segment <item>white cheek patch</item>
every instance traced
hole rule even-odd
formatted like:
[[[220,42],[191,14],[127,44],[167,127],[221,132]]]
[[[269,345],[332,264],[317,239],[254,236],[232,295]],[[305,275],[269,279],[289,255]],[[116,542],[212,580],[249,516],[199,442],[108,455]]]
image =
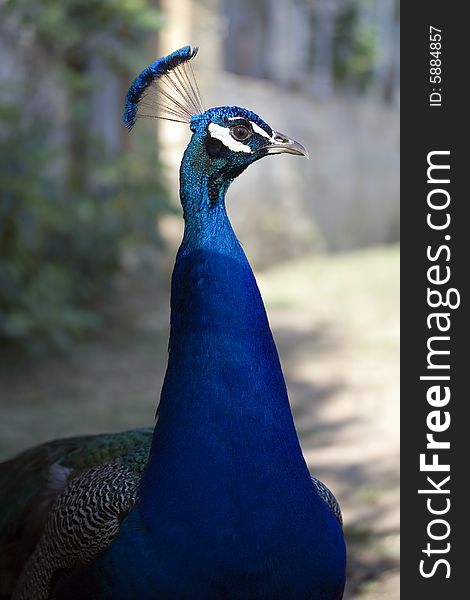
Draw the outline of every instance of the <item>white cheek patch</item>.
[[[214,123],[210,123],[208,127],[211,137],[219,140],[228,148],[233,151],[238,152],[251,153],[252,151],[251,147],[241,142],[236,140],[231,136],[229,128],[223,127],[219,125]]]

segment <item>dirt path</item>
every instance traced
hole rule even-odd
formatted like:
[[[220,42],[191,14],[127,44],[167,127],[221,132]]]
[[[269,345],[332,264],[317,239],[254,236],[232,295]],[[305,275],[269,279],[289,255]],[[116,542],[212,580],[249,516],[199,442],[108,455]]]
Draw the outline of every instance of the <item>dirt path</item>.
[[[334,491],[342,506],[348,543],[349,575],[347,598],[393,600],[399,598],[398,581],[398,248],[376,248],[351,254],[314,257],[290,262],[264,272],[258,277],[280,353],[303,449],[312,471]],[[168,326],[168,272],[159,281],[153,272],[123,280],[116,290],[104,332],[97,338],[78,344],[70,357],[26,364],[4,357],[0,366],[1,387],[0,406],[0,460],[27,446],[55,437],[123,429],[149,424],[152,420],[165,367]]]

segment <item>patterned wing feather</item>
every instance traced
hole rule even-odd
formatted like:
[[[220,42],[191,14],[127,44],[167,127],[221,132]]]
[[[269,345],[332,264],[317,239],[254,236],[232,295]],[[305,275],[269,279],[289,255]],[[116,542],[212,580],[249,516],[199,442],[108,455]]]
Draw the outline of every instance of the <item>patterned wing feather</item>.
[[[152,427],[119,433],[77,437],[50,442],[25,451],[16,457],[0,465],[0,599],[9,598],[25,563],[39,542],[52,506],[68,486],[84,473],[101,465],[116,464],[112,461],[119,459],[120,469],[125,469],[131,480],[135,476],[140,477],[146,463],[153,433]]]
[[[324,483],[314,477],[310,477],[317,493],[322,499],[329,507],[342,527],[343,525],[343,519],[341,510],[338,502],[335,497],[331,491]]]
[[[136,502],[140,476],[125,465],[121,458],[112,462],[86,471],[72,480],[58,497],[52,506],[42,535],[32,555],[26,564],[15,590],[12,600],[47,600],[54,575],[62,570],[82,565],[94,558],[110,544],[118,533],[121,520],[129,512]]]

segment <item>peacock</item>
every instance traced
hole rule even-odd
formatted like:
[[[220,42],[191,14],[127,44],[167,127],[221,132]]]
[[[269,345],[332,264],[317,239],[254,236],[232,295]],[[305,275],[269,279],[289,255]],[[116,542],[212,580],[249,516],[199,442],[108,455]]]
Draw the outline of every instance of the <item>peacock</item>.
[[[198,50],[188,45],[152,63],[134,80],[125,99],[124,124],[131,130],[138,117],[161,118],[189,125],[192,135],[180,166],[180,195],[185,225],[172,276],[168,362],[154,427],[117,433],[58,440],[29,449],[0,465],[0,599],[22,600],[341,600],[344,591],[346,554],[341,514],[337,501],[327,487],[309,474],[296,432],[278,354],[255,277],[228,218],[224,197],[232,181],[254,162],[271,154],[308,155],[303,145],[275,131],[254,112],[232,105],[204,110],[191,63]]]

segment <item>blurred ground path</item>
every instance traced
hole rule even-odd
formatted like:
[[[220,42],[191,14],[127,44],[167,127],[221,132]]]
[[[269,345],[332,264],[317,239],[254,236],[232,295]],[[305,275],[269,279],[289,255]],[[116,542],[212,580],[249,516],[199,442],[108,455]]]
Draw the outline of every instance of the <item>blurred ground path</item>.
[[[258,278],[280,353],[303,449],[312,471],[332,489],[342,506],[348,543],[349,567],[348,599],[369,600],[394,600],[399,598],[398,581],[398,451],[398,247],[373,248],[352,253],[310,257],[282,264],[260,273]],[[5,356],[0,362],[0,460],[26,447],[51,438],[77,434],[120,430],[152,423],[165,366],[168,329],[168,272],[160,278],[150,272],[124,279],[117,287],[103,331],[99,337],[78,344],[70,356],[26,364]]]

